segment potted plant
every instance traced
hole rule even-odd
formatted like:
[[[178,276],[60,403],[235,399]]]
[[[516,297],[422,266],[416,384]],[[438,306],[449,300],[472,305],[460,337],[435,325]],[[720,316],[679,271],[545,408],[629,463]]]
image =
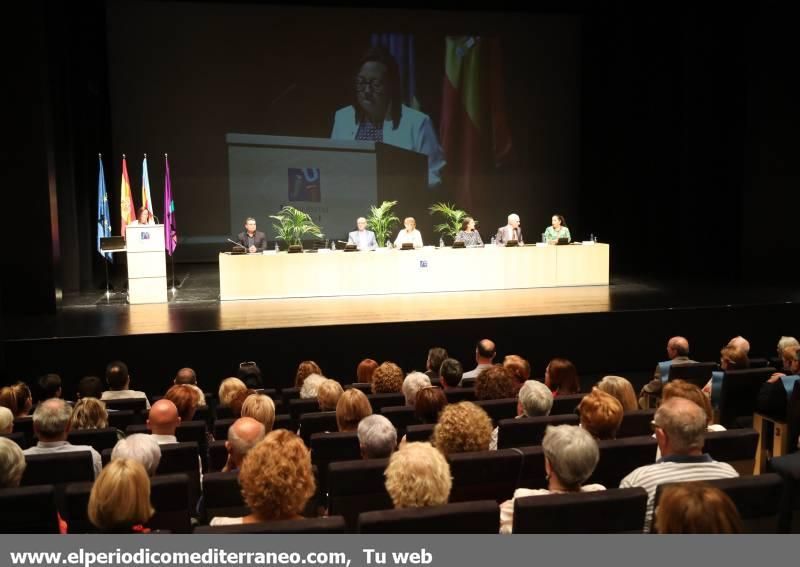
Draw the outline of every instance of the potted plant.
[[[316,238],[321,239],[324,235],[319,227],[314,223],[309,214],[302,211],[291,206],[286,205],[275,215],[270,215],[270,218],[277,220],[278,224],[273,224],[273,227],[276,232],[276,238],[283,240],[289,245],[289,252],[298,252],[302,251],[302,238],[308,234]]]
[[[454,241],[457,235],[461,230],[463,219],[468,215],[464,210],[456,209],[455,205],[443,202],[436,203],[429,207],[430,215],[439,214],[444,217],[445,222],[434,226],[434,231],[439,232],[441,236],[447,235]]]
[[[370,206],[370,214],[367,220],[368,228],[374,232],[379,247],[383,247],[394,226],[399,224],[399,218],[392,213],[392,209],[397,203],[397,201],[385,201],[379,206]]]

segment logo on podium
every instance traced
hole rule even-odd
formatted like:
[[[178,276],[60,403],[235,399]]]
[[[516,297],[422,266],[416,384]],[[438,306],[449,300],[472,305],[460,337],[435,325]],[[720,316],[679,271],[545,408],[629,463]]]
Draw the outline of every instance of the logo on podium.
[[[150,233],[148,232],[144,232],[144,231],[140,233],[140,239],[143,240],[149,240],[150,238]]]

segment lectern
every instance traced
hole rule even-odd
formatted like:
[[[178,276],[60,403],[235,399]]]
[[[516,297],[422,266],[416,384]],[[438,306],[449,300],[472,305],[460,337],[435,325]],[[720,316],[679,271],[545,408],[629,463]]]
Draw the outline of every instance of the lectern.
[[[165,239],[164,224],[156,225],[128,226],[126,230],[129,304],[153,303],[168,303],[165,252]]]

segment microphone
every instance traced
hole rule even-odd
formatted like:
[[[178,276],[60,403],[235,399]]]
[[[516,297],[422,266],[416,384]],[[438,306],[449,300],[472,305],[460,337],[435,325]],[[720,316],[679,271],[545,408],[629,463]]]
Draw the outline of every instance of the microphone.
[[[229,238],[228,237],[227,241],[237,246],[247,249],[247,247],[238,242],[234,241]]]
[[[155,220],[155,224],[160,224],[160,222],[158,218],[154,213],[153,215],[153,219]]]
[[[345,244],[346,245],[350,243],[347,241],[337,240],[336,242],[341,244]]]

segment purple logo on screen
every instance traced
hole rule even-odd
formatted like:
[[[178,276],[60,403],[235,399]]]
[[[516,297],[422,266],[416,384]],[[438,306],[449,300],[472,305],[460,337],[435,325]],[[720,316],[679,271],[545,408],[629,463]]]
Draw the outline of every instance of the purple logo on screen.
[[[292,202],[302,201],[309,202],[321,202],[321,177],[319,168],[288,168],[288,199]]]
[[[150,238],[150,233],[148,232],[141,232],[140,235],[140,239],[143,240],[149,240]]]

